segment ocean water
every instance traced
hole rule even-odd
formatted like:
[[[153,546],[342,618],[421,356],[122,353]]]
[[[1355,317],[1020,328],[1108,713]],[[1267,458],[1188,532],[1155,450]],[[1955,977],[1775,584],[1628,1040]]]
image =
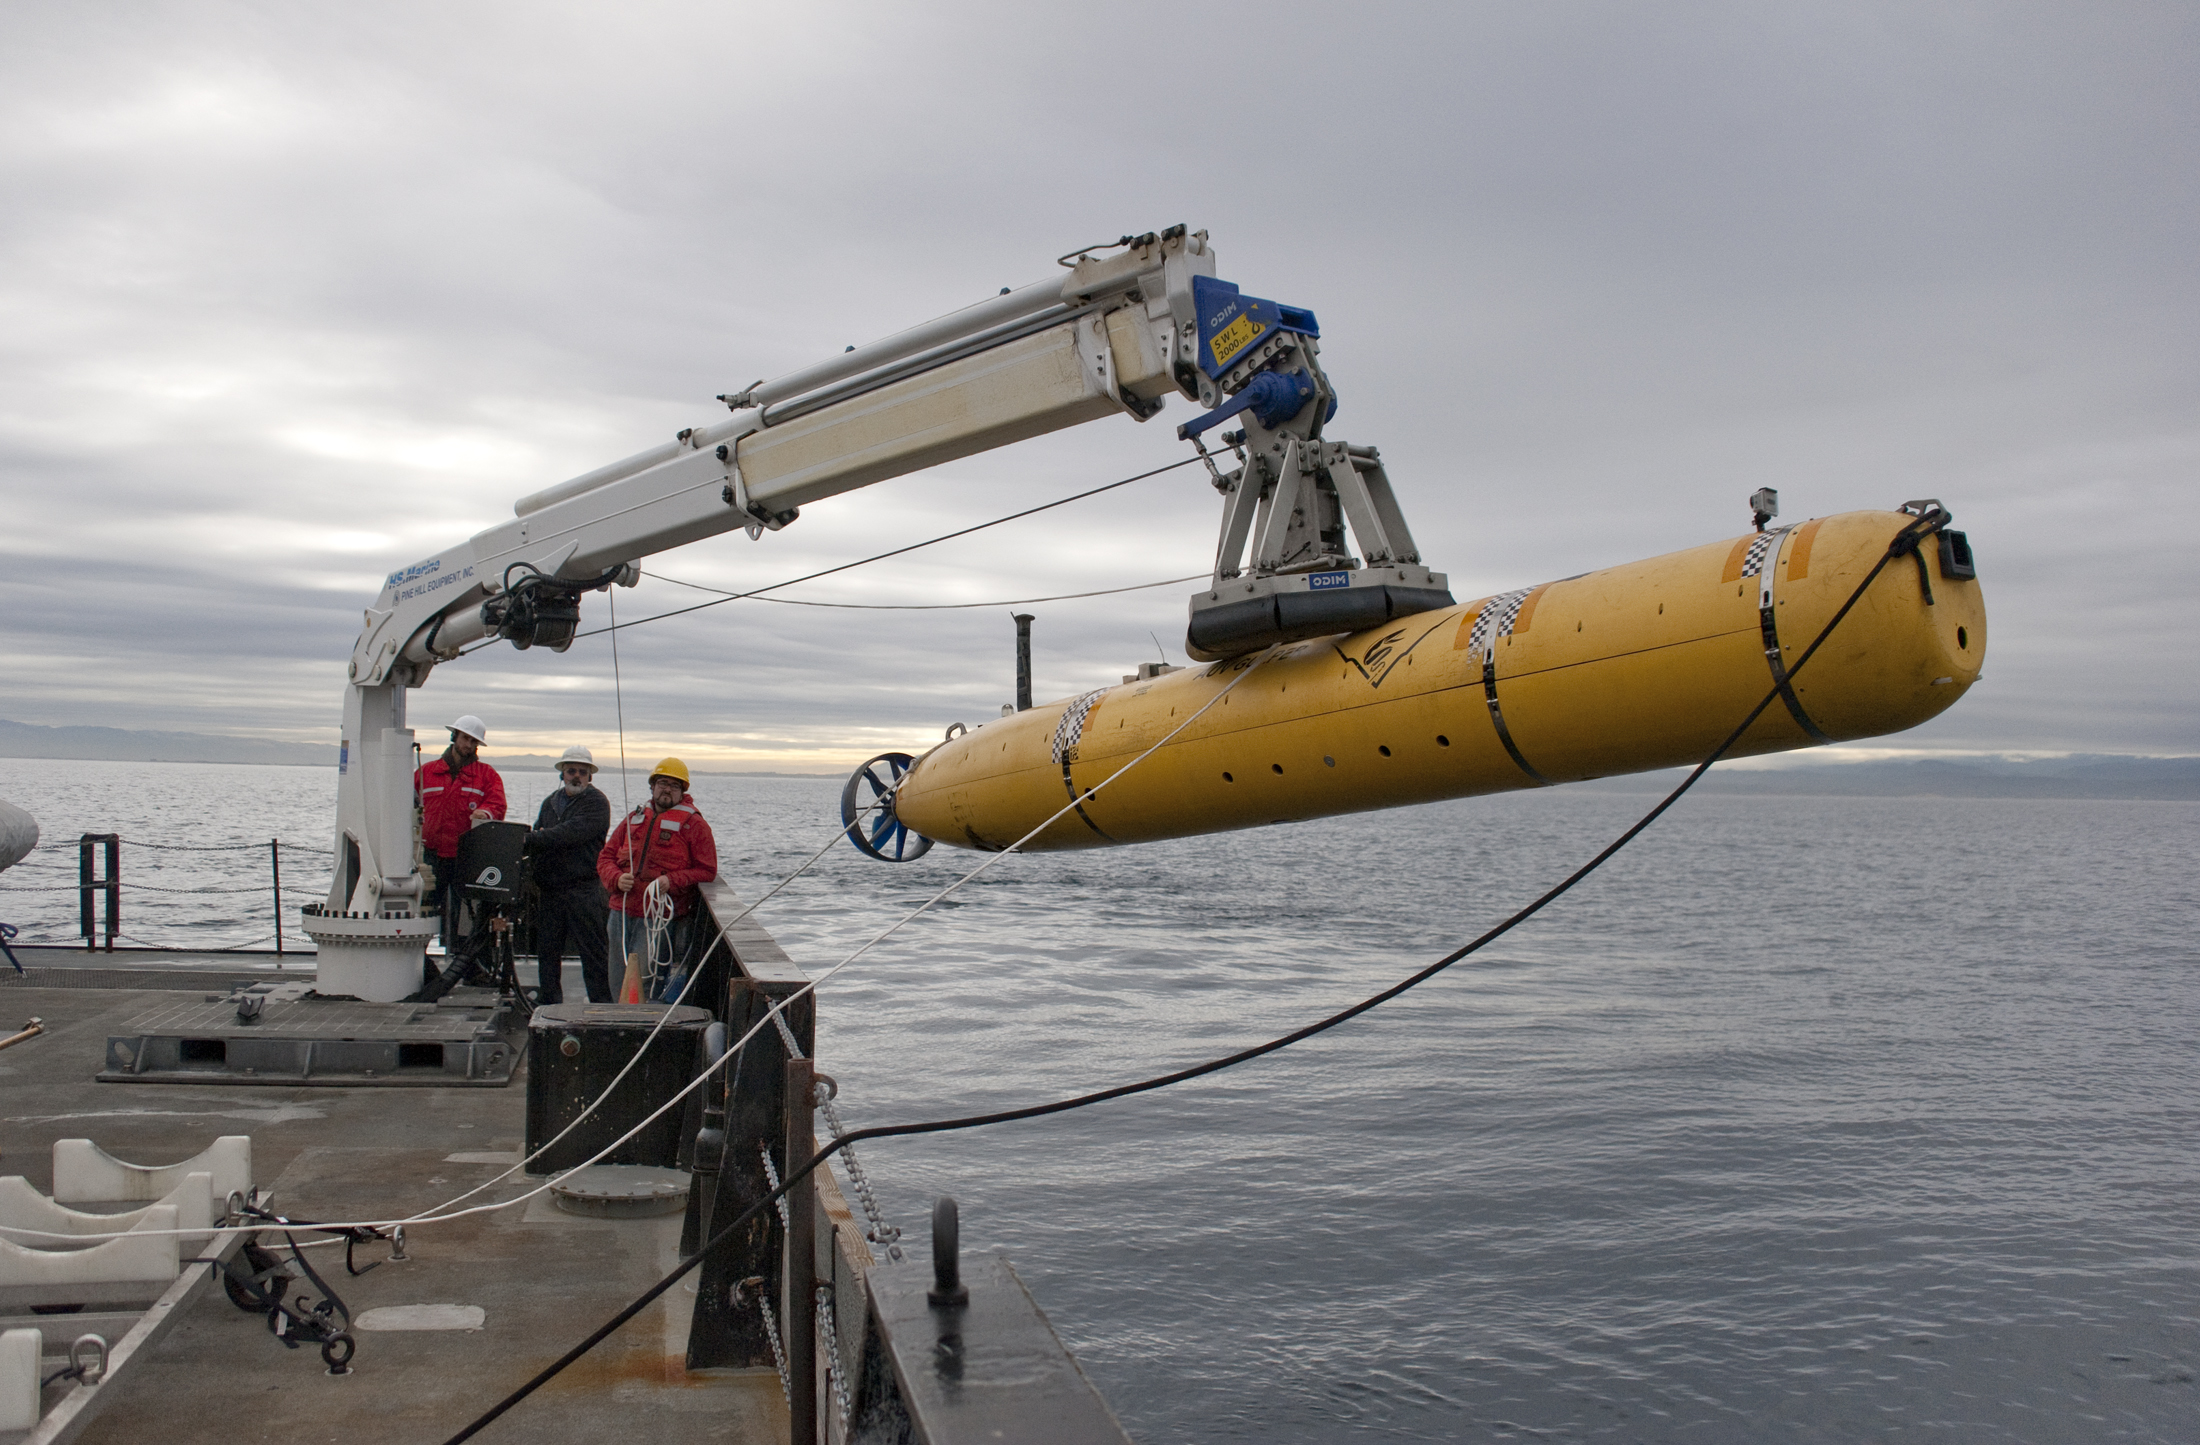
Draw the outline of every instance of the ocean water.
[[[868,1146],[864,1163],[919,1255],[931,1196],[958,1196],[967,1248],[1004,1250],[1137,1440],[2189,1441],[2200,1437],[2200,914],[2193,868],[2200,804],[1707,796],[1685,800],[1602,872],[1527,926],[1391,1005],[1304,1045],[1179,1089],[1022,1125]],[[852,1127],[974,1112],[1104,1087],[1247,1045],[1370,994],[1495,922],[1624,829],[1650,798],[1558,789],[1106,852],[1006,859],[823,988],[818,1049]],[[334,781],[324,770],[0,761],[0,796],[32,809],[55,840],[92,826],[157,841],[256,842],[258,854],[125,854],[125,879],[265,883],[267,836],[324,848]],[[814,975],[981,859],[944,848],[897,868],[837,848],[760,915]],[[835,783],[706,777],[695,791],[719,834],[725,878],[753,898],[832,835]],[[266,896],[130,893],[123,931],[162,943],[271,934]],[[74,896],[0,891],[0,914],[32,936],[74,937]],[[0,876],[0,888],[74,869],[73,843]],[[326,862],[298,855],[299,888],[318,891]],[[547,779],[512,779],[515,798],[539,797]]]

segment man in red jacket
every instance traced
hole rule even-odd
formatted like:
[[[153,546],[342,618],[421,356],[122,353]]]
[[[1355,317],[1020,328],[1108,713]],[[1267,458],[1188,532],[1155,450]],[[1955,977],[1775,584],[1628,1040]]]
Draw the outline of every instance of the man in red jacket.
[[[716,878],[718,866],[713,833],[688,793],[689,772],[679,758],[669,757],[658,763],[649,780],[651,801],[614,826],[597,859],[597,871],[609,893],[608,940],[612,960],[638,957],[655,982],[642,991],[649,998],[675,999],[694,964],[698,885]],[[652,896],[669,900],[671,922],[653,957],[647,955],[645,913]],[[630,1001],[626,987],[620,987],[619,1001]]]
[[[506,814],[506,798],[500,775],[477,755],[487,733],[481,718],[463,714],[450,725],[450,744],[445,753],[416,770],[416,801],[422,811],[422,843],[434,873],[435,887],[427,903],[443,908],[442,939],[446,953],[452,945],[452,923],[456,910],[451,888],[459,840],[476,822],[501,821]]]

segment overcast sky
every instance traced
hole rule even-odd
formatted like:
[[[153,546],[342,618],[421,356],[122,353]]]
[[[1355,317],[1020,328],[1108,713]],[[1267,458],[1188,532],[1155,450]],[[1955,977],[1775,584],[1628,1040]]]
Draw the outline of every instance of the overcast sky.
[[[1927,750],[2200,752],[2194,639],[2200,445],[2200,10],[2188,4],[1720,5],[300,5],[5,6],[0,35],[0,717],[333,741],[350,643],[383,575],[509,515],[513,499],[724,414],[710,398],[1049,273],[1065,249],[1182,221],[1211,232],[1225,278],[1321,317],[1325,364],[1344,395],[1333,433],[1380,446],[1426,556],[1463,599],[1737,534],[1754,487],[1777,485],[1787,519],[1940,496],[1974,540],[1993,628],[1984,681],[1955,710],[1890,744]],[[621,635],[627,746],[722,766],[832,768],[997,712],[1013,689],[1008,609],[869,613],[743,601]],[[1177,459],[1181,400],[1145,427],[1119,417],[820,504],[759,543],[737,534],[650,559],[655,573],[736,588],[804,573]],[[1154,582],[1208,566],[1219,502],[1195,469],[787,594],[837,602],[985,602]],[[412,705],[425,737],[461,710],[489,719],[492,751],[618,746],[610,653],[600,636],[561,656],[496,648],[437,672]],[[1180,662],[1185,586],[1036,606],[1040,697],[1108,683],[1159,648]],[[699,595],[653,579],[617,598],[622,619],[686,604]]]

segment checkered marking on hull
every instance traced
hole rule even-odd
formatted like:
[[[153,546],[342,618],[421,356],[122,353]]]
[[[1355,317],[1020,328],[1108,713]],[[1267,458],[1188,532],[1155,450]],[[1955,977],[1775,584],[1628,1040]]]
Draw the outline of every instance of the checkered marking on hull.
[[[1488,659],[1493,652],[1496,638],[1510,636],[1522,604],[1534,588],[1526,588],[1492,597],[1478,615],[1469,634],[1468,651]]]
[[[1741,576],[1745,578],[1758,576],[1768,556],[1776,554],[1779,541],[1790,528],[1782,527],[1769,530],[1758,535],[1752,542],[1745,556]]]
[[[1073,701],[1062,716],[1053,735],[1052,748],[1053,761],[1058,765],[1062,764],[1067,753],[1078,745],[1085,724],[1093,708],[1108,689],[1103,688],[1084,694]]]

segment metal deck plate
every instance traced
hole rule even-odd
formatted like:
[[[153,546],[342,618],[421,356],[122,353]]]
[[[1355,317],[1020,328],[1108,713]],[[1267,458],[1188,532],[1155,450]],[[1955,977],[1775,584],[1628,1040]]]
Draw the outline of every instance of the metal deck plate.
[[[108,1036],[105,1066],[95,1077],[105,1082],[439,1086],[504,1086],[519,1057],[511,1005],[488,990],[459,989],[437,1004],[384,1004],[318,997],[303,983],[257,983],[238,992],[155,1003],[125,1020],[124,1032]],[[260,1017],[248,1023],[238,1016],[241,1000],[260,999]]]
[[[644,1166],[595,1165],[576,1170],[550,1185],[554,1204],[569,1213],[602,1218],[638,1218],[680,1213],[686,1208],[691,1176],[684,1171]]]

